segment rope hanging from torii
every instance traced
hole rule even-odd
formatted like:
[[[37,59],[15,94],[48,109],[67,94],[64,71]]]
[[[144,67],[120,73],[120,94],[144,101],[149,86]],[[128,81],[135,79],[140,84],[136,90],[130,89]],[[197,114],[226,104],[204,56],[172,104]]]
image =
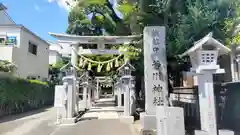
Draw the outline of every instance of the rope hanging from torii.
[[[101,72],[102,67],[106,64],[107,64],[106,70],[109,71],[110,71],[110,70],[113,66],[113,62],[115,67],[119,67],[119,60],[118,62],[119,58],[123,55],[121,54],[119,55],[114,58],[111,59],[106,61],[95,61],[84,56],[80,54],[79,66],[82,67],[86,65],[88,62],[88,70],[92,70],[91,69],[93,63],[98,65],[97,70],[97,72]]]
[[[117,56],[109,60],[103,61],[96,61],[86,57],[81,54],[78,54],[80,57],[78,66],[81,67],[87,66],[85,65],[88,64],[88,68],[86,69],[91,70],[92,66],[92,64],[96,64],[98,65],[97,70],[97,72],[101,72],[103,66],[106,64],[106,71],[110,71],[114,64],[114,67],[119,67],[119,58],[120,60],[121,56],[125,55],[123,53],[127,51],[127,49],[125,48],[121,48],[120,46],[119,50],[120,52],[124,52],[121,54],[120,54]],[[72,49],[76,52],[77,52],[73,47]],[[124,58],[125,60],[125,57]]]

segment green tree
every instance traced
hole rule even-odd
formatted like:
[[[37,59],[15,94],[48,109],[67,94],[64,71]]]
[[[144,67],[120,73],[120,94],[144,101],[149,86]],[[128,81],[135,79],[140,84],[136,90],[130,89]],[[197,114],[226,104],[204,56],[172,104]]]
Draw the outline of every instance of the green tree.
[[[131,29],[128,20],[129,22],[129,17],[136,9],[134,5],[131,5],[124,1],[122,1],[122,6],[119,6],[119,10],[122,11],[123,15],[122,13],[123,18],[120,17],[115,10],[112,4],[107,0],[82,0],[78,2],[78,4],[72,10],[69,15],[69,26],[67,32],[67,33],[81,35],[131,35]],[[132,59],[137,59],[138,57],[138,52],[135,45],[131,45],[126,47],[129,51],[128,56]],[[104,55],[102,56],[86,56],[89,58],[96,61],[101,61],[108,60],[114,57],[115,56],[109,55]],[[119,46],[111,46],[111,48],[119,48]],[[123,59],[119,62],[123,64]],[[91,14],[92,18],[87,17]],[[98,65],[93,65],[96,66]]]
[[[194,44],[194,42],[198,40],[208,33],[212,31],[215,38],[216,38],[226,45],[233,44],[238,44],[240,40],[238,33],[235,33],[240,20],[239,17],[240,13],[239,6],[240,1],[238,0],[195,0],[184,0],[186,1],[178,0],[119,0],[117,9],[122,13],[122,17],[118,16],[110,2],[107,0],[81,0],[77,6],[72,10],[69,16],[69,29],[75,30],[75,33],[81,35],[88,35],[88,33],[95,35],[119,35],[142,34],[143,28],[147,26],[157,25],[166,27],[166,38],[167,54],[169,59],[177,56],[185,51]],[[137,57],[138,59],[132,60],[139,74],[143,72],[143,54],[141,53]],[[134,46],[143,49],[143,45],[142,42]],[[89,20],[87,16],[90,12],[94,16]],[[88,32],[81,33],[81,28],[89,28],[82,31],[87,30]],[[76,22],[79,23],[81,27],[75,27],[78,25],[72,25]],[[184,63],[180,59],[179,63]]]

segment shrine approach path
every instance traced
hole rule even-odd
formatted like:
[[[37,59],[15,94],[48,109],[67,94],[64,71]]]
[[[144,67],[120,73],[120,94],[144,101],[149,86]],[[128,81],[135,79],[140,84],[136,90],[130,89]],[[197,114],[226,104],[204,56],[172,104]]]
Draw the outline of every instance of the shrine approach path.
[[[0,120],[0,135],[137,135],[137,134],[132,126],[121,122],[117,119],[112,117],[117,117],[117,112],[96,112],[86,113],[85,115],[88,119],[80,121],[73,125],[69,126],[61,126],[54,124],[56,121],[56,108],[47,108],[40,111],[35,111],[9,117],[5,117],[5,118]],[[94,120],[95,117],[102,117]]]

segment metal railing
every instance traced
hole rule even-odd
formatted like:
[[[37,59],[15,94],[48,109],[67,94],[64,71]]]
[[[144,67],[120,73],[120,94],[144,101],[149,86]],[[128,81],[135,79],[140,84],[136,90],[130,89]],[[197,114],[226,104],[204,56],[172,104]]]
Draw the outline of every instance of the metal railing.
[[[198,91],[197,87],[190,88],[182,87],[177,87],[179,88],[174,88],[173,93],[170,94],[173,104],[173,106],[180,107],[182,107],[184,110],[184,114],[186,129],[200,129],[200,113],[199,106]],[[222,84],[215,84],[214,87],[215,100],[217,117],[217,121],[218,127],[221,126],[222,117],[225,106],[225,102],[226,94],[225,95],[226,90],[220,85]]]
[[[193,129],[200,128],[200,115],[199,110],[198,97],[197,95],[198,91],[196,87],[174,87],[173,93],[170,94],[170,97],[172,101],[173,106],[180,107],[182,107],[184,110],[184,117],[186,129]]]
[[[0,46],[12,46],[17,45],[15,43],[5,42],[0,42]]]

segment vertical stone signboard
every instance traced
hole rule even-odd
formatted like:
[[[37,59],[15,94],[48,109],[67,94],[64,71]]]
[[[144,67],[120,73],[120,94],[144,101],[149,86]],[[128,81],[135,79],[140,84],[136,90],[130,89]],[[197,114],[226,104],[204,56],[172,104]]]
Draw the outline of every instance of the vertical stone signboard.
[[[166,50],[165,39],[165,27],[157,26],[152,26],[148,27],[145,27],[144,32],[144,66],[145,88],[145,96],[146,100],[145,104],[146,110],[146,114],[151,115],[155,115],[156,111],[156,106],[162,106],[167,105],[168,101],[167,100],[168,89],[167,70]]]

